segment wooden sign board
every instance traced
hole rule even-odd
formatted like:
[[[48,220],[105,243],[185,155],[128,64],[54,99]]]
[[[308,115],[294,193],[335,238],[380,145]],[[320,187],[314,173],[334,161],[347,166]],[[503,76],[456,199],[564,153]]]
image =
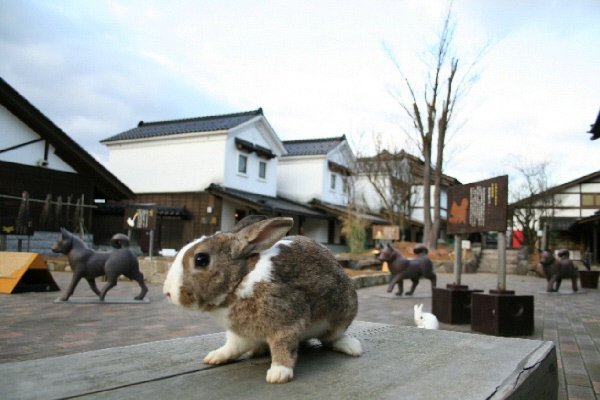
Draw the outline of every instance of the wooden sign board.
[[[125,208],[125,229],[133,229],[150,230],[154,230],[156,227],[157,212],[156,208]]]
[[[507,227],[508,185],[508,176],[506,175],[482,181],[448,188],[448,234],[463,234],[479,232],[505,232]]]
[[[399,226],[395,225],[372,225],[372,233],[373,239],[378,240],[387,240],[396,241],[400,239],[400,231]]]

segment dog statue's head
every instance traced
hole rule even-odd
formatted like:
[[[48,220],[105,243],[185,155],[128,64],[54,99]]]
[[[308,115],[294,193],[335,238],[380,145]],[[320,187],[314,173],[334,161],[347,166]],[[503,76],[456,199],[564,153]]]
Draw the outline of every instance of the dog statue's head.
[[[73,243],[73,236],[70,232],[63,228],[61,228],[61,234],[58,240],[52,245],[51,249],[54,253],[58,253],[67,254],[71,250]]]

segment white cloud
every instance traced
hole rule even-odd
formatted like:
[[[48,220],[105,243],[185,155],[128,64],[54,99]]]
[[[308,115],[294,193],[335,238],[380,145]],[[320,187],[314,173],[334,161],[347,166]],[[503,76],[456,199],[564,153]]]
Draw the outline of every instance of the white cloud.
[[[283,139],[340,135],[346,133],[356,142],[362,132],[379,132],[399,143],[406,141],[398,122],[403,113],[386,90],[389,85],[399,85],[399,77],[382,49],[382,42],[389,43],[407,75],[417,75],[418,58],[434,40],[447,1],[390,1],[366,2],[316,1],[299,2],[199,1],[169,3],[146,1],[71,2],[53,5],[9,0],[2,2],[0,15],[13,15],[11,21],[1,17],[0,40],[0,74],[88,150],[100,155],[106,152],[97,141],[136,125],[139,120],[156,120],[243,111],[262,106],[271,124]],[[465,182],[487,178],[506,167],[509,153],[532,159],[553,159],[565,166],[556,170],[559,179],[571,179],[598,169],[596,144],[585,133],[597,115],[600,84],[596,76],[600,59],[593,39],[600,36],[597,18],[600,14],[597,1],[563,4],[538,1],[516,5],[503,1],[454,1],[457,20],[456,48],[466,61],[487,41],[495,43],[482,61],[481,77],[471,91],[458,119],[467,123],[453,138],[447,172]],[[560,157],[568,147],[574,149],[575,157]]]

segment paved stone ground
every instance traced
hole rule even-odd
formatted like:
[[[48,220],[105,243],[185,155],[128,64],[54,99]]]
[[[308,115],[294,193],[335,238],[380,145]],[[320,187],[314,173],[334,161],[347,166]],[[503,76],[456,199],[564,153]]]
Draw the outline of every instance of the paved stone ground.
[[[130,345],[153,341],[218,332],[220,328],[209,316],[171,306],[161,294],[161,285],[151,284],[148,296],[152,302],[147,304],[56,304],[52,301],[59,297],[59,292],[0,295],[0,363],[61,355],[104,348]],[[559,399],[596,399],[600,393],[600,295],[600,289],[584,289],[582,294],[544,294],[545,280],[535,277],[508,275],[506,287],[519,293],[535,295],[535,333],[527,338],[553,341],[556,345],[559,369]],[[422,281],[413,297],[398,297],[386,295],[384,286],[358,289],[360,306],[358,320],[409,326],[413,326],[413,304],[424,303],[424,310],[431,311],[430,281]],[[463,283],[474,289],[493,289],[496,285],[496,275],[479,273],[463,275]],[[110,291],[107,298],[133,298],[140,290],[134,282],[119,282],[118,286]],[[70,279],[70,273],[54,272],[53,276],[63,290]],[[79,297],[93,295],[86,282],[81,282],[73,295]],[[470,325],[455,325],[441,324],[440,329],[471,332]],[[438,274],[438,286],[443,287],[454,278],[449,274]]]

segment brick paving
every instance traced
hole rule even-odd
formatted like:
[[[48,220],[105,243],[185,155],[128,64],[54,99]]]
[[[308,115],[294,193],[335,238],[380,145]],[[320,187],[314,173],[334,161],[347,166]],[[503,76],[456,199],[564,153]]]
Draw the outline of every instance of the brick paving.
[[[59,297],[59,292],[6,295],[0,294],[0,363],[62,355],[111,347],[125,346],[158,340],[220,332],[220,328],[209,316],[171,306],[161,294],[161,285],[149,284],[150,304],[56,304],[52,301]],[[508,275],[507,288],[523,295],[535,295],[535,333],[525,338],[554,341],[556,347],[559,370],[559,399],[597,399],[600,394],[600,295],[600,289],[583,289],[581,294],[544,294],[545,280],[537,277]],[[386,295],[384,285],[359,289],[359,309],[358,320],[409,326],[413,326],[413,304],[424,303],[424,310],[431,311],[430,285],[428,281],[422,281],[413,297],[398,297]],[[496,285],[496,275],[480,273],[463,275],[463,283],[474,289],[493,289]],[[107,298],[132,298],[140,291],[136,283],[123,281],[110,291]],[[70,273],[52,272],[59,286],[64,289],[70,279]],[[80,282],[73,296],[81,297],[93,295],[86,282]],[[472,332],[469,325],[451,325],[441,323],[439,329]],[[452,281],[452,274],[438,274],[438,286],[443,287]]]

